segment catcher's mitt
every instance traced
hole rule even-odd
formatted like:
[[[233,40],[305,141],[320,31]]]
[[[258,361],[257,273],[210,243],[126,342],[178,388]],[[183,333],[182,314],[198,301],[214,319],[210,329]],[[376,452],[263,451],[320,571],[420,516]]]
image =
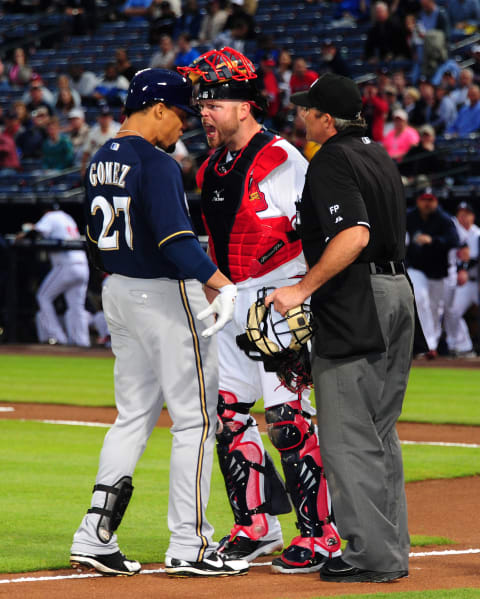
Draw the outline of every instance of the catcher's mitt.
[[[266,371],[276,372],[281,384],[294,393],[300,393],[305,389],[312,386],[311,371],[307,342],[311,339],[314,333],[314,324],[309,305],[303,304],[288,311],[285,317],[274,320],[272,306],[266,307],[265,298],[272,289],[264,288],[259,290],[257,299],[248,310],[247,318],[246,333],[236,337],[237,344],[251,359],[263,362]],[[272,336],[268,337],[270,327]]]

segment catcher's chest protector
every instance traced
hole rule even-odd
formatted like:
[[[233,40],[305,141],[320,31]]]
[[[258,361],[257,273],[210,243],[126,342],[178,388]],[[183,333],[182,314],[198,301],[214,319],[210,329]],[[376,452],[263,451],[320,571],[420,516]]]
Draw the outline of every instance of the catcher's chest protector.
[[[204,173],[201,198],[201,206],[206,228],[209,234],[211,254],[221,271],[235,282],[239,282],[251,277],[260,277],[300,254],[302,245],[299,240],[290,241],[288,234],[294,231],[287,216],[262,219],[257,215],[269,207],[258,186],[261,179],[287,159],[287,153],[278,147],[278,152],[268,152],[277,138],[271,133],[262,131],[255,135],[235,159],[226,166],[221,163],[227,152],[226,148],[217,151],[209,161]],[[255,171],[267,151],[267,169],[263,163],[260,170],[262,174],[258,178]]]

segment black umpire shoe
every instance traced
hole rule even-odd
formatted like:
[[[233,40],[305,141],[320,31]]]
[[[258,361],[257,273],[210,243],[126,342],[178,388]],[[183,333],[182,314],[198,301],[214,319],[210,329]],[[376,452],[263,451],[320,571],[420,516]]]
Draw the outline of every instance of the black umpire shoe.
[[[219,543],[217,550],[220,554],[230,559],[243,559],[249,562],[260,556],[269,555],[275,552],[283,549],[283,538],[268,540],[259,540],[255,541],[243,536],[235,536],[232,540],[229,536],[225,536]]]
[[[249,563],[245,560],[231,560],[214,551],[201,561],[193,562],[167,556],[165,560],[165,571],[169,576],[182,577],[210,577],[214,576],[219,577],[231,576],[247,574],[249,567]]]
[[[129,560],[122,552],[118,551],[114,553],[105,555],[99,555],[76,553],[70,554],[70,559],[71,567],[80,570],[95,571],[106,576],[131,576],[137,574],[141,569],[140,563],[134,560]]]
[[[323,566],[320,572],[320,579],[329,582],[374,582],[376,583],[387,582],[408,576],[408,570],[404,570],[388,572],[382,572],[363,569],[352,566],[345,562],[341,557],[337,557],[330,560]]]

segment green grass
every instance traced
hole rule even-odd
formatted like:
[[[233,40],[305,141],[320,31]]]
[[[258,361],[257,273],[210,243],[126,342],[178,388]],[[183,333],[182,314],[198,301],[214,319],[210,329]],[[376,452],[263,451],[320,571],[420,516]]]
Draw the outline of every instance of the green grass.
[[[68,563],[68,553],[73,533],[89,504],[101,446],[106,429],[2,420],[0,424],[0,456],[2,467],[2,492],[0,496],[0,512],[3,516],[0,531],[0,572],[12,572],[65,567]],[[120,530],[120,540],[123,551],[146,563],[163,561],[169,535],[166,522],[168,491],[168,477],[171,436],[168,430],[156,428],[153,433],[147,448],[138,465],[134,478],[135,491]],[[454,460],[447,460],[447,452],[456,448],[440,448],[421,446],[407,446],[405,460],[407,480],[417,480],[421,476],[415,471],[425,463],[440,477],[458,476],[459,469],[457,461],[464,462],[461,470],[463,476],[479,473],[480,449],[470,449]],[[218,464],[214,465],[208,516],[215,528],[217,540],[230,529],[233,521]],[[296,535],[293,513],[280,516],[286,541]],[[438,544],[438,538],[413,537],[413,542]],[[272,449],[271,454],[278,463],[278,453]],[[268,439],[264,436],[265,446],[271,449]],[[413,456],[413,448],[419,457]]]
[[[98,406],[114,406],[113,381],[113,358],[85,358],[66,356],[33,356],[1,355],[0,360],[0,402],[35,402]],[[480,425],[480,369],[445,369],[413,368],[411,375],[401,420],[407,421]],[[253,409],[257,412],[263,412],[263,404],[261,399]]]
[[[359,594],[336,596],[336,599],[356,599],[360,598],[365,599],[475,599],[480,597],[480,589],[466,588],[462,589],[449,589],[400,592]],[[320,597],[313,599],[321,599]]]

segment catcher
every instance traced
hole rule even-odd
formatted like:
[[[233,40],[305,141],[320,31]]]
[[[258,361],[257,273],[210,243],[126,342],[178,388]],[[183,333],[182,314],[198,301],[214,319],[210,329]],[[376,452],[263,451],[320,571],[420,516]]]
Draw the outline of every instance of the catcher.
[[[283,573],[306,573],[319,570],[328,558],[340,555],[340,540],[330,516],[330,501],[316,433],[311,421],[312,408],[308,400],[308,392],[294,391],[280,385],[275,372],[267,372],[260,361],[250,360],[236,344],[236,337],[245,332],[245,314],[257,298],[257,289],[290,285],[306,271],[299,239],[294,229],[296,212],[295,203],[303,189],[307,162],[291,144],[263,128],[259,121],[265,111],[265,103],[255,84],[257,76],[250,60],[233,49],[227,47],[205,53],[189,67],[178,68],[199,86],[197,96],[208,143],[215,151],[199,170],[197,180],[201,193],[202,214],[209,237],[209,252],[213,261],[237,285],[238,295],[233,320],[218,334],[218,344],[220,388],[218,412],[221,423],[217,437],[217,451],[235,521],[230,533],[221,540],[219,550],[226,556],[250,560],[283,549],[282,531],[276,515],[292,511],[283,483],[264,447],[250,408],[263,396],[270,439],[280,453],[287,487],[297,515],[299,534],[273,563],[273,571]]]

